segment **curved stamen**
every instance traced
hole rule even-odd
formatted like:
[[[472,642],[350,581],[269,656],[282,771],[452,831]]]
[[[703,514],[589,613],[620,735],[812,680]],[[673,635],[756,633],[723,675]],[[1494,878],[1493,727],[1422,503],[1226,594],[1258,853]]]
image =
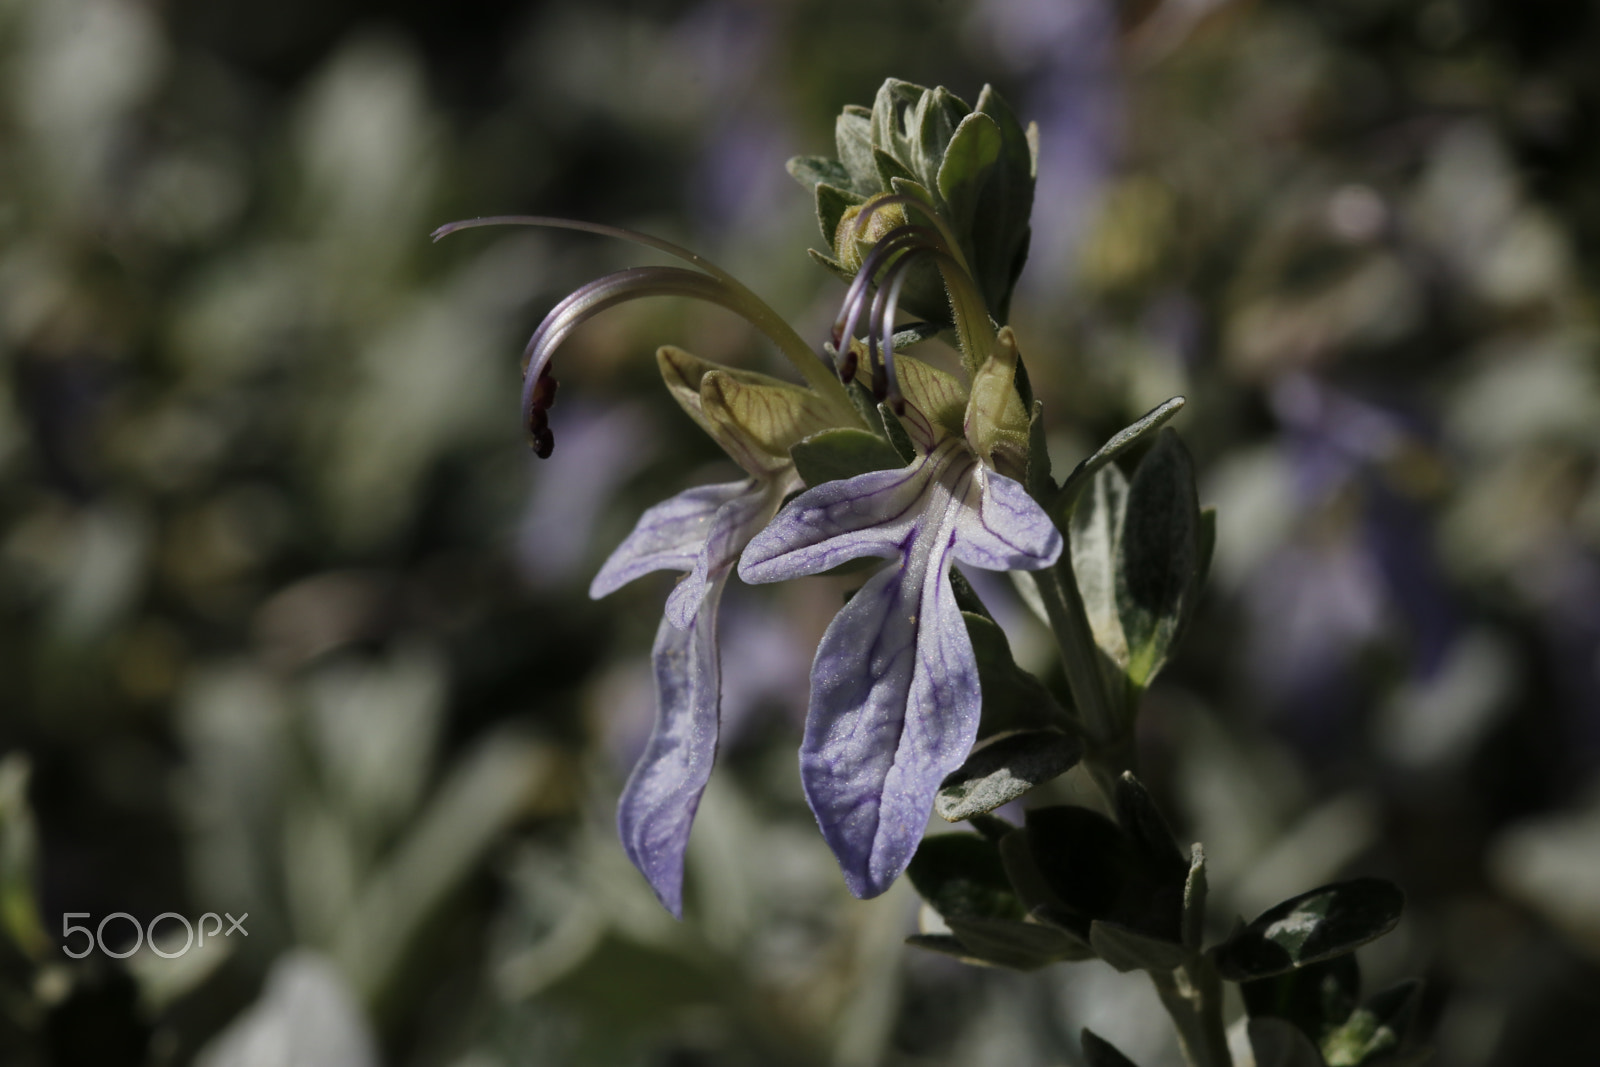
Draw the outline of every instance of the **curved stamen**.
[[[811,387],[828,401],[843,425],[860,424],[859,417],[833,371],[782,317],[735,277],[704,257],[674,243],[639,232],[595,223],[540,216],[506,215],[455,221],[437,228],[431,235],[435,241],[458,231],[496,225],[512,225],[567,229],[597,234],[637,243],[667,253],[705,271],[704,278],[722,284],[727,298],[715,301],[739,314],[769,338],[796,367]]]
[[[854,224],[857,236],[863,233],[871,218],[877,211],[894,206],[907,206],[915,208],[929,219],[943,241],[944,247],[964,272],[970,275],[971,271],[961,250],[959,242],[944,219],[933,206],[920,198],[907,194],[893,194],[872,200],[863,206]]]
[[[842,343],[853,334],[865,300],[865,295],[875,276],[889,258],[916,248],[935,251],[939,246],[933,239],[937,233],[930,228],[906,225],[892,230],[874,245],[850,285],[833,328],[833,342],[843,352]]]
[[[578,326],[600,312],[621,303],[648,296],[689,296],[722,306],[743,315],[743,301],[716,277],[682,267],[633,267],[592,281],[562,299],[537,326],[524,351],[522,404],[523,418],[538,455],[547,457],[553,445],[545,414],[556,396],[556,381],[549,373],[549,362],[554,352]]]
[[[894,362],[894,322],[902,289],[910,272],[904,268],[911,261],[909,256],[892,270],[892,280],[886,275],[885,285],[879,292],[887,292],[881,323],[882,338],[882,359],[887,378],[887,393],[892,410],[898,415],[905,415],[905,401],[900,389]]]

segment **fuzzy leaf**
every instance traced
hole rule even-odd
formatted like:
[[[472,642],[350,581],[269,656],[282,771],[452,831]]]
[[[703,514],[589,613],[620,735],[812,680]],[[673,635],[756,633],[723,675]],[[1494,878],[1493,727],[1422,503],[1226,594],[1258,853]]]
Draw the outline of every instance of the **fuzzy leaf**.
[[[1023,795],[1036,786],[1061,775],[1077,763],[1081,756],[1081,743],[1060,730],[1046,729],[1001,734],[976,747],[963,766],[944,780],[935,801],[935,812],[948,821],[957,822],[993,810]]]
[[[832,247],[837,234],[840,220],[848,209],[866,203],[866,198],[852,191],[828,183],[818,183],[814,188],[816,214],[819,226],[825,238]]]
[[[816,433],[793,445],[790,450],[796,469],[809,488],[826,482],[841,480],[871,471],[904,467],[904,462],[892,446],[883,438],[864,430],[852,428],[837,428]]]
[[[1090,943],[1099,957],[1122,973],[1140,970],[1162,973],[1172,971],[1182,964],[1185,953],[1182,945],[1145,935],[1114,923],[1096,920],[1090,926]]]
[[[872,151],[870,111],[856,106],[847,106],[836,121],[835,138],[839,162],[850,176],[850,188],[855,192],[867,197],[886,188],[880,185]]]
[[[945,919],[979,918],[1023,920],[1026,912],[1007,879],[996,843],[984,837],[966,833],[931,835],[922,840],[906,872],[919,895]]]
[[[936,189],[950,208],[952,224],[963,234],[972,227],[981,193],[1003,150],[1003,139],[1000,129],[989,116],[973,112],[963,118],[949,141],[936,175]]]
[[[849,170],[838,160],[821,156],[797,156],[789,159],[786,164],[786,171],[808,190],[819,183],[823,183],[846,189],[852,188],[852,180]]]
[[[1153,450],[1145,456],[1129,486],[1117,568],[1116,603],[1127,645],[1129,681],[1146,688],[1165,663],[1198,593],[1200,553],[1200,522],[1192,462],[1175,432],[1163,429]]]
[[[1402,892],[1390,882],[1372,878],[1362,878],[1317,888],[1275,906],[1235,933],[1216,950],[1217,966],[1223,977],[1236,981],[1267,977],[1346,953],[1391,931],[1398,922],[1405,902]]]
[[[1081,596],[1085,614],[1097,646],[1117,669],[1125,669],[1129,661],[1128,647],[1116,599],[1116,573],[1127,503],[1128,485],[1120,470],[1113,466],[1105,466],[1094,476],[1091,489],[1071,514],[1071,538],[1072,568]]]
[[[1054,510],[1057,515],[1074,507],[1078,496],[1088,485],[1098,471],[1149,434],[1158,430],[1185,405],[1185,398],[1178,396],[1169,399],[1114,435],[1094,453],[1079,463],[1063,482]]]

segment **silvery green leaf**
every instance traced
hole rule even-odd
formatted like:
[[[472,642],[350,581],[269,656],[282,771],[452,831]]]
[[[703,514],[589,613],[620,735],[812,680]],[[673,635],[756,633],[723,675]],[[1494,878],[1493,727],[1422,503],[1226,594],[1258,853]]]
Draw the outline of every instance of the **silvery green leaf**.
[[[876,94],[871,113],[871,141],[873,148],[907,163],[912,159],[913,147],[907,128],[908,113],[913,112],[926,90],[914,84],[891,78],[885,81]]]
[[[1182,945],[1146,935],[1112,922],[1094,920],[1090,927],[1090,943],[1097,955],[1120,972],[1126,973],[1137,970],[1165,973],[1174,970],[1183,963],[1185,951]]]
[[[840,428],[813,434],[791,447],[790,452],[798,472],[809,488],[826,482],[845,479],[871,471],[902,467],[904,462],[891,444],[882,437],[864,430],[852,428]]]
[[[1301,1031],[1285,1020],[1269,1017],[1251,1018],[1248,1023],[1248,1034],[1257,1067],[1326,1067],[1323,1058],[1314,1045]]]
[[[1093,454],[1080,462],[1064,481],[1053,511],[1058,514],[1073,508],[1079,495],[1098,471],[1149,434],[1158,430],[1184,406],[1185,398],[1178,396],[1169,399],[1147,413],[1138,420],[1115,434]]]
[[[920,896],[947,921],[953,918],[993,918],[1022,920],[1026,912],[1007,878],[996,843],[985,837],[968,833],[930,835],[922,840],[907,869],[907,875]]]
[[[1116,668],[1125,669],[1129,661],[1129,651],[1117,603],[1117,571],[1128,495],[1128,485],[1120,470],[1113,465],[1102,467],[1093,478],[1091,487],[1071,515],[1070,531],[1072,568],[1095,643]]]
[[[1205,906],[1208,893],[1204,854],[1201,844],[1192,844],[1190,870],[1185,883],[1182,926],[1182,936],[1185,947],[1192,952],[1198,952],[1201,948],[1204,932]]]
[[[871,114],[867,109],[852,105],[846,107],[836,121],[835,136],[839,162],[850,176],[850,188],[862,195],[869,196],[886,188],[879,184],[877,168],[874,162],[871,137]]]
[[[1068,726],[1068,717],[1042,683],[1015,663],[1004,631],[991,618],[962,610],[977,661],[984,702],[983,721],[980,736],[987,737],[1006,731]]]
[[[935,812],[947,821],[956,822],[990,811],[1022,796],[1037,785],[1059,776],[1076,764],[1081,756],[1081,744],[1073,737],[1057,729],[1019,731],[998,735],[978,745],[964,765],[944,780],[935,801]]]
[[[957,918],[948,921],[953,933],[968,949],[971,956],[984,962],[1019,970],[1033,970],[1053,962],[1085,960],[1093,957],[1093,949],[1069,931],[1042,923],[1001,919]]]
[[[1086,1028],[1082,1032],[1081,1041],[1085,1062],[1090,1067],[1137,1067],[1134,1063],[1108,1042]]]
[[[866,198],[852,191],[827,183],[817,183],[814,188],[815,205],[818,224],[825,238],[831,245],[836,236],[841,218],[849,208],[865,203]]]
[[[1350,952],[1356,948],[1391,931],[1398,922],[1405,902],[1402,892],[1390,882],[1372,878],[1361,878],[1318,888],[1279,904],[1236,932],[1216,950],[1217,966],[1223,977],[1235,981],[1267,977]]]
[[[981,194],[1003,150],[1003,138],[1000,130],[991,118],[974,112],[962,119],[950,138],[935,176],[935,187],[949,208],[952,222],[958,233],[966,233],[972,228]]]
[[[1186,866],[1177,842],[1149,792],[1130,770],[1122,774],[1115,784],[1114,803],[1118,822],[1152,866],[1178,869]]]
[[[808,249],[807,254],[817,263],[842,280],[848,283],[855,278],[855,272],[843,266],[840,262],[828,255],[815,249]]]
[[[789,159],[786,164],[786,170],[803,186],[808,189],[820,183],[828,184],[847,189],[852,188],[852,179],[849,170],[838,160],[821,156],[797,156]]]
[[[1154,448],[1144,458],[1129,485],[1117,567],[1116,603],[1127,645],[1127,669],[1130,682],[1146,688],[1165,663],[1199,591],[1200,522],[1192,462],[1175,431],[1163,429]]]
[[[1056,488],[1051,476],[1051,467],[1045,433],[1042,401],[1034,401],[1029,428],[1029,447],[1027,473],[1027,484],[1031,495],[1040,500],[1049,500],[1055,496]],[[1019,372],[1022,366],[1019,362]]]
[[[919,181],[931,188],[935,187],[948,147],[951,143],[958,125],[970,111],[970,107],[941,86],[923,92],[913,112],[916,168]]]
[[[1196,584],[1197,589],[1203,589],[1208,580],[1215,549],[1217,511],[1215,507],[1208,506],[1201,508],[1199,516],[1199,563]]]
[[[888,191],[895,191],[895,181],[915,182],[916,174],[888,152],[874,147],[872,159],[881,187]]]

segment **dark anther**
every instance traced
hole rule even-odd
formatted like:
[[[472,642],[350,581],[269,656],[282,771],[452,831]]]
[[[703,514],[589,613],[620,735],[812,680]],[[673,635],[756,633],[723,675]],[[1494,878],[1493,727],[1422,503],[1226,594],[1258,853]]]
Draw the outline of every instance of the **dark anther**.
[[[548,364],[541,371],[534,384],[532,396],[532,406],[536,409],[547,409],[553,405],[559,383],[549,372]]]
[[[881,403],[889,397],[889,379],[888,374],[883,364],[879,363],[873,367],[872,386],[872,393],[875,400]]]
[[[857,372],[858,366],[858,356],[853,345],[842,349],[838,364],[838,375],[841,381],[847,384],[853,380]]]
[[[548,428],[540,428],[532,433],[531,444],[536,455],[541,459],[549,458],[553,449],[553,435]]]

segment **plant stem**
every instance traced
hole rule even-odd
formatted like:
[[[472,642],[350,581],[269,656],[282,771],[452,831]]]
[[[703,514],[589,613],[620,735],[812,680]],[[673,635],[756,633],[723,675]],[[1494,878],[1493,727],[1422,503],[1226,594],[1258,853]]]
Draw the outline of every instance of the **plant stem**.
[[[1165,973],[1151,973],[1152,981],[1177,1030],[1180,1046],[1187,1063],[1194,1067],[1233,1067],[1222,1016],[1223,991],[1220,978],[1210,958],[1192,952],[1189,958],[1179,969]]]

